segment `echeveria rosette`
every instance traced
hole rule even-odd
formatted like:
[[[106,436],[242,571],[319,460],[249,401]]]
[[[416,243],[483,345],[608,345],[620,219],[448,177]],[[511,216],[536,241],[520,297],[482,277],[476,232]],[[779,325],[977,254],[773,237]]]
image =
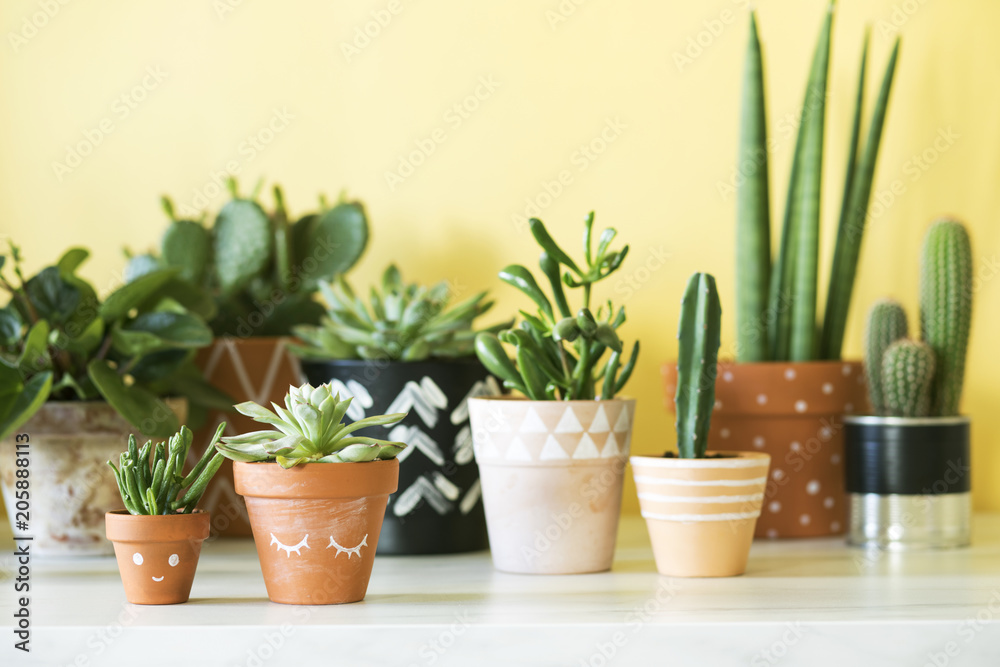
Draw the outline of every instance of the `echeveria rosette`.
[[[327,383],[315,388],[308,384],[290,388],[283,407],[273,403],[274,412],[254,402],[245,402],[235,406],[236,410],[260,423],[267,424],[275,428],[224,438],[217,448],[226,457],[236,461],[247,462],[275,461],[285,469],[311,462],[321,463],[362,462],[393,459],[407,446],[403,443],[352,435],[357,430],[374,426],[391,426],[406,417],[406,413],[371,416],[352,423],[342,422],[353,398],[342,399]]]

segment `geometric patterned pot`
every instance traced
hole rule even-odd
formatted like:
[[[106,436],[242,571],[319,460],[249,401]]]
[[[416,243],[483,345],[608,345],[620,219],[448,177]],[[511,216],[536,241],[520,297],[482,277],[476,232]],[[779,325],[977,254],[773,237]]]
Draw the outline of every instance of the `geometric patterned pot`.
[[[868,410],[865,380],[860,362],[816,361],[801,362],[719,363],[716,384],[716,399],[708,440],[708,449],[764,452],[771,456],[771,466],[761,514],[756,527],[755,537],[816,537],[842,534],[847,528],[847,505],[844,484],[843,415]],[[668,409],[673,410],[673,399],[676,389],[676,364],[665,364],[663,370]]]

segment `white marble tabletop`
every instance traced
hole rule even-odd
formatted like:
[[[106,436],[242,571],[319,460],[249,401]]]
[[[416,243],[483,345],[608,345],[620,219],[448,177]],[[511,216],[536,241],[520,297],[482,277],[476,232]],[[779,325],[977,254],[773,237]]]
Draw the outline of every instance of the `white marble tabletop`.
[[[644,526],[638,517],[623,518],[614,568],[610,573],[559,577],[510,575],[493,571],[488,552],[440,557],[378,557],[365,602],[328,608],[287,606],[269,603],[251,540],[206,542],[189,604],[158,607],[135,606],[126,603],[114,559],[33,560],[31,575],[32,652],[28,654],[13,649],[14,569],[9,530],[0,535],[0,665],[88,666],[92,665],[275,666],[283,665],[410,666],[490,665],[600,667],[623,665],[838,665],[1000,666],[1000,515],[977,516],[972,548],[903,554],[871,553],[845,546],[841,539],[755,542],[746,576],[726,579],[670,579],[656,574]]]

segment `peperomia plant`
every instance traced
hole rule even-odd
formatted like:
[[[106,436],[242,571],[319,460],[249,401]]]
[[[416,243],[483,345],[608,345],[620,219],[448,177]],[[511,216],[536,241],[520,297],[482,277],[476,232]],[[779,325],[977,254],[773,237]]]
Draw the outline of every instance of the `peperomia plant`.
[[[617,252],[609,248],[618,232],[608,228],[601,233],[595,251],[592,240],[594,215],[592,211],[586,218],[583,241],[584,261],[582,268],[553,240],[540,220],[530,219],[530,230],[542,249],[539,265],[551,288],[552,300],[543,292],[528,268],[516,264],[507,266],[499,274],[502,280],[520,290],[537,305],[537,313],[520,311],[523,319],[519,327],[505,330],[496,335],[488,332],[477,335],[475,345],[479,360],[509,388],[519,391],[534,400],[576,400],[611,399],[624,387],[634,368],[640,348],[636,341],[626,364],[621,364],[623,345],[616,331],[626,320],[624,307],[615,309],[610,300],[594,312],[591,308],[593,286],[618,269],[629,252],[627,245]],[[574,312],[569,303],[564,287],[582,290],[582,305]],[[516,348],[515,362],[508,357],[502,343],[510,344]],[[600,363],[609,350],[607,361]]]
[[[215,450],[215,446],[226,426],[224,421],[219,426],[212,440],[196,465],[185,475],[183,470],[193,439],[193,433],[185,426],[170,437],[167,443],[160,442],[155,445],[148,441],[142,447],[138,447],[134,436],[130,434],[128,449],[120,455],[118,468],[109,460],[108,464],[114,471],[119,490],[127,511],[133,515],[155,515],[190,514],[194,511],[208,484],[223,462],[223,456]]]
[[[19,248],[10,244],[11,278],[3,273],[8,256],[0,255],[0,290],[10,293],[10,300],[0,311],[0,440],[29,420],[46,401],[105,401],[137,429],[148,436],[167,437],[181,426],[160,396],[187,396],[192,403],[220,409],[228,408],[232,400],[206,383],[192,359],[196,350],[212,343],[212,332],[199,315],[203,303],[175,277],[176,269],[152,271],[118,288],[101,301],[92,285],[75,273],[90,253],[77,247],[66,252],[54,266],[47,267],[28,279],[23,273]]]
[[[317,324],[324,310],[312,297],[319,282],[344,273],[355,264],[365,249],[368,238],[368,223],[362,203],[343,200],[331,207],[321,196],[320,210],[290,222],[281,187],[274,186],[274,209],[267,213],[257,200],[260,183],[249,197],[240,196],[235,179],[229,179],[228,185],[232,199],[220,209],[212,228],[207,228],[201,221],[179,218],[170,199],[163,196],[163,207],[170,222],[162,238],[160,251],[132,257],[126,274],[131,278],[164,267],[176,267],[181,278],[211,295],[217,311],[210,323],[216,335],[247,336],[288,335],[293,324]]]
[[[303,325],[294,327],[293,332],[306,343],[288,347],[292,352],[305,359],[371,359],[417,361],[429,358],[459,358],[473,355],[476,332],[473,328],[474,320],[489,310],[495,302],[486,300],[487,292],[481,292],[457,304],[451,305],[452,288],[446,280],[429,288],[415,283],[404,283],[397,267],[391,264],[383,273],[380,290],[372,286],[367,306],[341,275],[330,284],[321,283],[319,287],[330,309],[319,326]],[[511,322],[496,325],[483,331],[496,332],[510,326]]]
[[[363,436],[350,436],[354,431],[373,426],[391,426],[406,417],[406,413],[373,416],[351,423],[342,422],[353,398],[341,399],[339,393],[334,394],[329,383],[315,387],[305,384],[299,387],[290,387],[283,407],[273,403],[274,412],[253,402],[245,402],[235,406],[236,410],[260,423],[272,426],[273,430],[263,430],[225,438],[215,447],[226,457],[239,462],[261,462],[274,461],[285,469],[312,462],[319,463],[362,462],[393,459],[407,446],[403,443],[387,441]]]

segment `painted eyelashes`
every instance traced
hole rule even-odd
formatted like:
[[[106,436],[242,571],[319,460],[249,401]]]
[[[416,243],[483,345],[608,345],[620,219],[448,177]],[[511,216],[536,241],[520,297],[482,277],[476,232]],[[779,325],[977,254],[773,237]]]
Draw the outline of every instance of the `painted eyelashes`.
[[[342,553],[347,553],[349,559],[354,555],[358,555],[360,558],[360,551],[363,546],[367,546],[367,539],[368,535],[366,534],[360,543],[356,547],[348,548],[343,547],[336,542],[332,536],[330,538],[330,543],[327,548],[336,548],[337,552],[335,558],[339,556]]]
[[[300,556],[302,548],[310,548],[307,542],[308,534],[305,535],[299,543],[293,546],[288,546],[281,543],[272,532],[270,545],[277,545],[277,550],[283,550],[286,552],[286,556],[289,557],[293,551]]]
[[[291,546],[283,544],[272,532],[270,545],[275,545],[278,551],[284,550],[289,558],[293,551],[297,556],[301,556],[301,550],[311,548],[307,541],[309,536],[307,533],[298,544]],[[337,551],[335,558],[342,553],[346,553],[349,559],[354,555],[360,556],[361,548],[367,546],[367,533],[356,547],[349,548],[344,547],[337,543],[333,536],[330,536],[330,542],[326,549],[335,548]]]

